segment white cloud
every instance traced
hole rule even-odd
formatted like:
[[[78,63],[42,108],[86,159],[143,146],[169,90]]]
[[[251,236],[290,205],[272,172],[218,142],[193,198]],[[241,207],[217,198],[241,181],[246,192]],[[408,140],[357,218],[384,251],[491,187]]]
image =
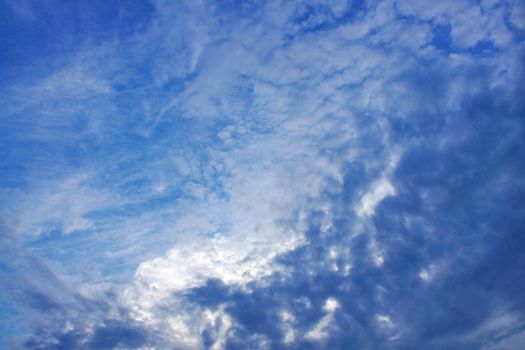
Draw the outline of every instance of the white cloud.
[[[525,6],[522,1],[511,1],[511,5],[510,18],[512,22],[512,24],[518,28],[523,29],[521,30],[525,29]]]
[[[12,198],[9,202],[5,203],[2,209],[4,225],[8,227],[12,234],[22,236],[37,236],[58,229],[67,234],[80,230],[86,230],[93,227],[93,222],[84,216],[92,211],[106,209],[112,205],[113,201],[112,195],[107,191],[91,187],[89,183],[89,174],[80,175],[74,175],[58,181],[42,181],[36,189],[26,192],[15,190],[2,189],[6,198]]]
[[[327,312],[333,312],[339,308],[339,303],[336,299],[332,298],[328,298],[325,303],[323,307],[323,310]]]
[[[377,314],[376,317],[377,322],[379,323],[381,327],[390,328],[394,325],[389,315]]]
[[[316,325],[307,332],[304,337],[307,339],[317,341],[321,341],[327,337],[331,329],[335,326],[334,321],[334,312],[340,307],[339,303],[336,299],[332,298],[328,298],[325,302],[323,309],[326,313],[319,321]]]
[[[373,216],[376,207],[385,197],[395,195],[395,188],[388,179],[382,178],[374,183],[368,191],[362,196],[359,204],[357,210],[356,210],[359,216]]]
[[[285,310],[281,312],[280,316],[284,333],[284,337],[283,341],[285,344],[294,342],[297,336],[297,332],[295,328],[295,317],[289,312]]]
[[[496,9],[490,8],[495,4],[484,3],[480,5],[484,7],[483,9],[477,4],[472,2],[450,1],[429,2],[416,0],[402,0],[397,3],[399,8],[402,13],[418,17],[422,19],[435,21],[437,23],[450,23],[452,37],[454,45],[463,48],[468,48],[473,47],[479,42],[485,40],[493,40],[496,44],[501,46],[506,45],[511,41],[510,34],[505,26],[503,9]]]

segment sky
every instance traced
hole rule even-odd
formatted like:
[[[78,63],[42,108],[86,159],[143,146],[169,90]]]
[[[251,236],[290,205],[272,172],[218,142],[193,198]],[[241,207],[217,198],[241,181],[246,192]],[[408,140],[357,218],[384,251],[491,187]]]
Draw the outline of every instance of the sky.
[[[0,349],[314,349],[398,349],[519,350],[525,342],[525,3],[518,0],[294,0],[112,0],[0,0]]]

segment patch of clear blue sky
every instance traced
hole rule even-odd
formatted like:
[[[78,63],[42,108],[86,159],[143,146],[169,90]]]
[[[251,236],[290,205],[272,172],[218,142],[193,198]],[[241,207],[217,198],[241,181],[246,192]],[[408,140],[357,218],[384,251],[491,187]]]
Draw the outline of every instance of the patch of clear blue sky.
[[[95,45],[116,38],[123,38],[146,28],[154,12],[154,6],[148,1],[135,0],[123,2],[95,0],[65,1],[60,0],[34,2],[18,1],[1,1],[0,6],[0,34],[2,38],[2,50],[0,54],[0,71],[8,76],[12,76],[26,65],[44,64],[48,69],[55,64],[60,64],[60,59],[75,52],[86,45]]]

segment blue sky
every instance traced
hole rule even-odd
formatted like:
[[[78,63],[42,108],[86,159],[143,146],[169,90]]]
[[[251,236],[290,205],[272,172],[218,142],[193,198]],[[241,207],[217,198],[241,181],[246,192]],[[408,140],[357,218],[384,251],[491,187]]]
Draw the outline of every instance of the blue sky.
[[[2,349],[520,349],[525,342],[525,179],[525,7],[522,1],[324,0],[118,1],[0,0],[0,344]]]

